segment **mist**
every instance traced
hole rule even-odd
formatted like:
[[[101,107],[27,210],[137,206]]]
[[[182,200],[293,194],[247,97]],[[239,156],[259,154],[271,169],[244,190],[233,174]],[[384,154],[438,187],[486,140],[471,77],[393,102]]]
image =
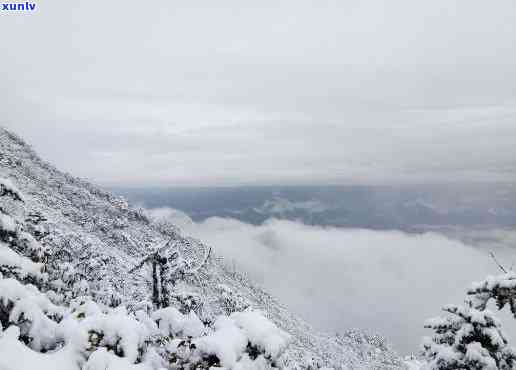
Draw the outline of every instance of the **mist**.
[[[275,296],[317,328],[331,333],[344,331],[351,328],[359,328],[385,336],[400,353],[414,353],[418,350],[422,336],[431,334],[422,327],[426,319],[439,315],[441,306],[450,303],[461,303],[466,297],[466,290],[472,282],[483,279],[487,274],[498,274],[497,268],[484,249],[479,249],[437,233],[409,234],[398,231],[376,231],[360,229],[308,226],[298,222],[271,219],[258,226],[227,218],[212,217],[200,222],[194,222],[183,212],[167,208],[149,210],[152,217],[167,219],[181,228],[184,234],[198,238],[210,245],[232,265]]]

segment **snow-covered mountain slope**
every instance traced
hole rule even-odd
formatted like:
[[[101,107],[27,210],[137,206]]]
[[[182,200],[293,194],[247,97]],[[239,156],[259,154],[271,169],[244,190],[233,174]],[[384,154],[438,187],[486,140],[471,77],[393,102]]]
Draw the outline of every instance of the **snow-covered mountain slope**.
[[[241,275],[226,268],[224,261],[212,252],[205,264],[203,262],[209,249],[199,241],[184,236],[172,225],[158,224],[150,220],[143,211],[130,207],[127,202],[110,194],[87,182],[62,172],[43,160],[21,139],[8,131],[0,129],[0,178],[7,179],[18,188],[24,197],[24,206],[27,214],[41,219],[46,234],[44,243],[63,264],[70,263],[88,282],[92,289],[110,296],[116,295],[116,299],[129,308],[150,297],[152,289],[149,269],[145,267],[131,271],[145,256],[167,241],[179,250],[186,259],[191,262],[196,272],[193,276],[186,276],[177,284],[172,304],[189,305],[205,323],[210,323],[214,318],[250,307],[260,309],[274,323],[292,336],[292,341],[277,363],[279,367],[294,368],[307,368],[330,367],[338,369],[400,369],[405,367],[402,362],[381,337],[370,335],[357,331],[332,335],[317,333],[309,324],[290,312],[275,299]]]

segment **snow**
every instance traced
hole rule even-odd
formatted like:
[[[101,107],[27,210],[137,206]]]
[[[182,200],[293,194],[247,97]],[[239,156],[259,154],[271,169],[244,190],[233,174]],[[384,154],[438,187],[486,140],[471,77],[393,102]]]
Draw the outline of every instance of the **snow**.
[[[106,315],[95,303],[81,298],[72,303],[73,311],[58,324],[46,317],[40,307],[28,299],[20,299],[11,314],[13,320],[22,313],[32,322],[30,333],[36,338],[36,342],[31,343],[34,349],[50,348],[51,343],[61,342],[64,346],[49,354],[43,355],[31,350],[17,340],[21,330],[15,326],[9,327],[2,335],[0,347],[10,349],[18,355],[29,353],[21,360],[10,364],[6,369],[27,369],[42,359],[44,364],[55,360],[53,369],[72,369],[77,367],[62,367],[75,358],[76,363],[81,357],[88,360],[81,369],[88,370],[107,369],[114,370],[129,369],[139,370],[156,369],[144,362],[136,364],[141,350],[156,326],[146,325],[140,321],[146,314],[142,311],[132,318],[123,307],[112,309]],[[181,332],[185,335],[194,334],[199,337],[194,340],[199,357],[209,353],[218,357],[222,367],[244,370],[264,369],[268,368],[267,358],[276,358],[284,349],[288,341],[288,336],[259,313],[251,311],[235,314],[230,317],[221,316],[215,321],[212,332],[207,335],[203,335],[206,330],[194,313],[184,315],[171,307],[157,311],[153,317],[166,324],[162,329]],[[264,349],[264,354],[252,359],[246,351],[248,344]],[[16,282],[5,284],[6,278],[0,282],[12,290],[25,291],[29,289]],[[86,315],[78,319],[77,312],[82,312]],[[39,292],[41,300],[44,295]],[[51,303],[47,302],[48,306],[52,307]]]
[[[241,357],[248,343],[248,339],[242,330],[241,330],[235,325],[234,321],[226,317],[219,317],[214,325],[216,331],[195,341],[196,346],[203,352],[217,356],[220,360],[221,366],[231,368],[236,364],[237,360]]]
[[[4,178],[0,178],[0,189],[1,193],[7,193],[23,201],[24,197],[20,191],[13,183],[10,179]]]
[[[279,328],[273,323],[267,319],[258,311],[246,310],[247,311],[233,313],[230,317],[240,329],[241,328],[248,338],[250,342],[265,351],[266,355],[274,359],[278,357],[284,351],[291,340],[291,336]]]
[[[516,273],[511,271],[510,272],[496,276],[488,276],[485,280],[474,283],[468,291],[468,295],[472,296],[472,301],[475,306],[480,309],[485,309],[488,302],[492,299],[496,301],[497,306],[501,309],[506,305],[510,306],[512,313],[516,318],[516,303],[514,299],[516,295]]]
[[[113,312],[109,314],[104,314],[87,317],[79,323],[78,329],[85,333],[99,333],[97,334],[92,334],[97,336],[99,342],[98,346],[109,346],[118,349],[123,355],[128,360],[133,364],[138,359],[139,353],[139,349],[143,347],[146,339],[151,335],[147,330],[147,328],[135,319],[127,315],[120,313]]]
[[[184,315],[174,307],[169,307],[154,311],[152,317],[158,324],[159,329],[163,335],[177,336],[178,334],[182,334],[186,336],[196,337],[202,335],[205,330],[204,326],[200,320],[194,312]]]
[[[13,233],[16,232],[16,223],[14,219],[6,214],[0,213],[0,229]]]
[[[0,279],[0,303],[7,306],[8,301],[15,302],[23,301],[29,299],[44,312],[49,315],[58,316],[62,316],[64,309],[52,303],[45,294],[39,292],[39,291],[35,286],[28,284],[24,285],[14,279],[10,278],[8,279]]]
[[[423,370],[426,363],[426,362],[411,358],[413,359],[405,359],[404,363],[407,369],[405,370]]]
[[[37,255],[41,257],[44,252],[45,252],[46,248],[41,245],[33,236],[26,232],[21,232],[19,236],[19,240],[23,242],[26,246],[27,250],[33,254],[33,255]]]
[[[505,288],[510,289],[516,287],[516,273],[512,272],[496,276],[489,276],[482,281],[473,283],[470,290],[472,292],[478,292],[486,290],[492,290],[498,288]]]
[[[92,316],[100,315],[106,311],[102,307],[91,299],[91,297],[82,296],[71,300],[69,307],[70,311],[74,318],[81,319]]]
[[[284,308],[271,296],[239,274],[227,271],[225,262],[216,256],[206,257],[205,253],[209,248],[197,240],[181,236],[174,228],[162,229],[140,211],[127,206],[125,202],[84,181],[63,173],[42,160],[20,140],[0,128],[0,149],[5,162],[16,165],[1,167],[2,176],[15,180],[18,188],[9,180],[0,180],[0,207],[6,212],[1,212],[0,228],[13,234],[0,243],[0,266],[8,266],[0,277],[0,317],[5,327],[0,328],[0,370],[48,369],[63,370],[147,369],[208,367],[256,370],[270,368],[273,360],[279,368],[306,368],[305,364],[312,364],[315,369],[329,366],[340,369],[398,369],[402,363],[391,350],[367,340],[317,333],[304,321]],[[128,272],[159,244],[171,239],[174,246],[194,269],[195,275],[179,278],[171,307],[154,311],[153,304],[148,304],[152,284],[148,271]],[[263,309],[265,314],[252,311],[238,312],[248,307]],[[25,199],[19,189],[31,195]],[[189,304],[195,296],[195,305]],[[8,272],[12,268],[20,273]],[[36,350],[49,350],[43,354]]]
[[[264,317],[260,312],[248,310],[240,313],[234,313],[228,317],[219,317],[214,325],[215,331],[208,336],[198,339],[195,343],[201,351],[216,355],[220,360],[223,367],[232,367],[241,361],[247,362],[244,352],[249,344],[256,347],[264,352],[266,356],[273,360],[277,359],[285,349],[290,340],[290,336]],[[240,367],[244,366],[241,362]]]
[[[46,295],[39,292],[36,287],[29,285],[23,285],[13,279],[0,279],[0,303],[5,307],[12,306],[9,316],[9,322],[19,325],[22,334],[31,338],[30,347],[36,350],[51,349],[61,338],[58,325],[52,318],[59,319],[63,314],[64,310],[50,302]]]
[[[205,332],[205,328],[201,321],[195,313],[195,312],[191,311],[190,313],[186,315],[183,324],[183,335],[188,336],[194,337],[201,336]]]
[[[245,354],[238,363],[237,363],[233,366],[233,370],[267,370],[271,369],[267,362],[263,355],[258,356],[258,358],[254,360],[253,360],[246,354]]]
[[[56,342],[60,339],[58,325],[57,323],[46,316],[36,301],[29,298],[18,300],[12,310],[9,317],[9,321],[19,325],[22,330],[22,334],[29,336],[31,338],[30,347],[35,350],[41,351],[43,349],[52,349]]]
[[[494,359],[490,357],[486,349],[483,348],[481,344],[477,342],[468,343],[465,358],[466,360],[472,363],[481,363],[482,369],[487,370],[497,370],[498,368]]]
[[[435,333],[432,338],[427,338],[423,345],[425,357],[428,361],[428,366],[425,365],[425,369],[434,370],[446,368],[479,368],[487,370],[492,370],[500,368],[513,368],[516,361],[516,352],[509,346],[498,320],[489,310],[477,309],[467,300],[465,306],[449,305],[443,307],[443,311],[450,313],[448,317],[433,319],[428,321],[425,327],[433,329]]]
[[[90,356],[88,360],[82,370],[152,370],[150,367],[143,363],[137,364],[136,365],[130,362],[128,359],[117,356],[110,352],[108,352],[106,348],[100,348],[93,352]]]
[[[32,350],[18,340],[20,332],[17,326],[12,326],[0,334],[0,370],[32,370],[36,369],[41,370],[81,370],[78,358],[70,347],[65,347],[55,352],[44,354]]]
[[[23,278],[27,276],[32,276],[38,278],[42,278],[43,276],[41,272],[44,264],[38,263],[34,263],[29,259],[20,255],[11,249],[4,243],[0,243],[0,267],[3,266],[12,267],[18,269],[21,276]]]

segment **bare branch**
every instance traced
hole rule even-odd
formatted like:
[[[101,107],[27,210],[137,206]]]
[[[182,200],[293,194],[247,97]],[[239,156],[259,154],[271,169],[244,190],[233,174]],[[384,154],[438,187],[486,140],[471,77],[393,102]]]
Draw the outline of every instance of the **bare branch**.
[[[156,250],[151,253],[146,257],[143,259],[135,266],[129,270],[129,274],[140,268],[146,263],[155,258],[156,254],[161,252],[162,251],[167,248],[174,238],[174,236],[172,236],[163,246],[156,248]]]
[[[203,259],[203,260],[200,265],[195,268],[184,273],[186,274],[194,274],[198,272],[207,262],[211,254],[211,246],[208,250],[208,251]]]
[[[492,258],[498,267],[505,273],[507,273],[508,272],[504,266],[500,264],[500,263],[497,259],[494,253],[491,251],[489,254]]]

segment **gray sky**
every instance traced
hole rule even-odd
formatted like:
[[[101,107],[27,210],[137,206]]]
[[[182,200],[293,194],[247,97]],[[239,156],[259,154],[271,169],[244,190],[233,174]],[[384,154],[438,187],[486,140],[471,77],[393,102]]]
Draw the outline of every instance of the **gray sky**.
[[[63,169],[105,185],[215,185],[283,183],[377,183],[463,181],[516,181],[516,6],[514,1],[435,0],[431,1],[187,1],[70,1],[38,0],[36,14],[0,14],[0,66],[1,123],[25,137],[46,158]]]

